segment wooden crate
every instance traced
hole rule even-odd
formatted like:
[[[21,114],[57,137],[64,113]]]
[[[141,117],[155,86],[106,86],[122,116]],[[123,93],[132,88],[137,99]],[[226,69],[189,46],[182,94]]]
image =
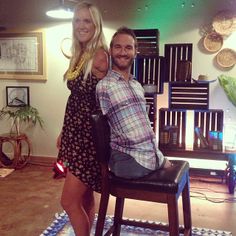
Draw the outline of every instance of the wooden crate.
[[[166,108],[161,108],[159,111],[159,147],[161,150],[168,149],[185,149],[186,143],[185,145],[186,129],[186,110],[176,109],[175,110]],[[164,137],[165,139],[166,134],[171,128],[172,126],[177,132],[177,134],[176,139],[174,145],[171,141],[169,142],[165,142]]]
[[[135,29],[133,30],[136,36],[138,43],[138,55],[154,55],[158,56],[159,54],[159,30],[157,29]]]
[[[147,110],[150,122],[152,127],[154,131],[155,133],[156,131],[156,126],[157,108],[156,110],[157,102],[157,96],[155,95],[145,95],[146,103]]]
[[[224,115],[223,110],[211,109],[209,110],[195,110],[194,113],[194,142],[193,146],[194,150],[203,149],[207,149],[211,150],[212,149],[210,146],[211,142],[209,135],[209,131],[214,131],[223,132],[223,121]],[[196,129],[197,128],[201,129],[202,134],[206,141],[209,146],[209,147],[205,147],[201,144],[201,140],[197,134]],[[222,147],[221,148],[217,151],[221,151]]]
[[[188,109],[192,110],[201,109],[208,109],[209,107],[209,84],[207,83],[200,84],[198,83],[188,83],[174,82],[170,82],[169,85],[169,108],[172,109]]]
[[[143,85],[152,85],[156,86],[156,90],[155,93],[158,94],[162,94],[163,92],[163,85],[165,74],[164,76],[165,70],[165,61],[164,57],[154,56],[144,56],[140,55],[142,56],[137,56],[135,60],[133,65],[132,72],[135,76],[138,81]]]
[[[165,44],[164,52],[164,56],[166,59],[166,65],[165,82],[171,82],[178,81],[176,77],[176,74],[179,60],[180,61],[187,61],[192,62],[192,44],[188,43],[184,43],[186,44]],[[191,80],[191,74],[190,72],[188,79],[189,83]],[[182,79],[180,78],[179,80],[181,81]]]

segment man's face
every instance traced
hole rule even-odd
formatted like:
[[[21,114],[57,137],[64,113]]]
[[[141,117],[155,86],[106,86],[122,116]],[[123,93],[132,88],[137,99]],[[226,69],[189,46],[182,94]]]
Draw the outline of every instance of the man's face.
[[[116,69],[120,71],[124,71],[130,68],[136,55],[135,41],[134,41],[133,37],[127,34],[118,34],[113,40],[113,44],[111,48],[110,49],[110,53],[112,61],[112,65],[113,69]]]

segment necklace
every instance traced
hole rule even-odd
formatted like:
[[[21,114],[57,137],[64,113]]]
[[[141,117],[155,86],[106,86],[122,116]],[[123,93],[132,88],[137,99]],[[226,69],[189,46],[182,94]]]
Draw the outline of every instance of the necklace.
[[[81,72],[85,64],[85,63],[89,57],[89,54],[88,53],[84,53],[81,57],[81,58],[76,66],[74,70],[72,68],[68,69],[67,73],[66,71],[66,76],[65,76],[67,80],[73,80],[77,78]]]

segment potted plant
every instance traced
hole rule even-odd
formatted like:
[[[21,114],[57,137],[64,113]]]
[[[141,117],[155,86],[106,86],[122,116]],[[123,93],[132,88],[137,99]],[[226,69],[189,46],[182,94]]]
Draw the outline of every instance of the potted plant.
[[[12,120],[12,125],[10,131],[11,135],[12,133],[16,133],[18,135],[22,134],[21,133],[21,127],[23,123],[28,124],[30,123],[34,125],[34,126],[38,123],[42,129],[43,127],[43,120],[39,114],[38,110],[35,108],[31,106],[10,107],[9,107],[8,106],[4,107],[0,110],[0,119],[6,118]]]
[[[236,107],[236,78],[231,76],[224,75],[220,75],[218,78],[219,82],[225,93],[230,102]],[[235,121],[233,122],[229,120],[227,122],[226,120],[224,124],[225,128],[225,134],[224,138],[225,144],[225,148],[229,151],[235,151],[236,149],[236,126]]]

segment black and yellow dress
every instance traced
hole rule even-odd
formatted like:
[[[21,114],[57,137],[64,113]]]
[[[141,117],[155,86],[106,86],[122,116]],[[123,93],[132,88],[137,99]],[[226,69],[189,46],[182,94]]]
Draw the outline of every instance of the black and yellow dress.
[[[92,137],[91,115],[97,108],[95,94],[96,85],[99,80],[92,75],[85,80],[82,71],[76,79],[67,81],[67,86],[71,92],[67,102],[62,133],[60,150],[57,158],[65,163],[69,171],[82,181],[85,184],[95,191],[100,192],[101,190],[101,172],[99,163],[95,160],[95,149]]]

